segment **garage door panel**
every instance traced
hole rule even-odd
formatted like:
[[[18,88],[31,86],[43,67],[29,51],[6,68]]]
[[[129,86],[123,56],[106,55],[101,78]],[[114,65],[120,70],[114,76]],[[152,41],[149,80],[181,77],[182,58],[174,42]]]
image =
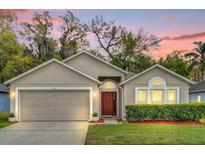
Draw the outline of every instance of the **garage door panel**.
[[[24,113],[41,113],[43,112],[55,114],[60,113],[65,113],[66,111],[66,114],[73,113],[77,113],[79,112],[79,108],[78,107],[68,108],[67,106],[63,107],[50,107],[50,106],[45,108],[43,107],[22,107],[21,112]],[[83,112],[84,115],[84,113],[89,114],[88,111],[87,107],[81,107],[80,110],[80,112]]]
[[[29,118],[25,118],[21,121],[28,122],[33,121],[31,122],[40,121],[79,121],[77,120],[82,121],[86,121],[88,120],[87,116],[83,115],[75,115],[75,116],[72,114],[68,115],[70,114],[66,115],[68,117],[65,117],[65,114],[61,114],[61,113],[55,115],[51,114],[47,114],[37,113],[39,114],[33,113],[29,113],[30,118],[29,116]],[[65,118],[62,118],[63,117]]]
[[[20,108],[21,120],[24,121],[58,121],[79,120],[88,120],[89,118],[89,91],[70,91],[72,90],[66,91],[47,91],[43,90],[39,91],[35,90],[36,91],[21,91],[20,94]]]

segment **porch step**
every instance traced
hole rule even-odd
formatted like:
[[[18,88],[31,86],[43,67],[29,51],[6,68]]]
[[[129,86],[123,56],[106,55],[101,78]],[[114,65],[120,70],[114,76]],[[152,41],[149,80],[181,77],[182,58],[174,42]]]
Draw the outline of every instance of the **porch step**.
[[[118,121],[116,119],[108,118],[104,118],[104,124],[118,124]]]

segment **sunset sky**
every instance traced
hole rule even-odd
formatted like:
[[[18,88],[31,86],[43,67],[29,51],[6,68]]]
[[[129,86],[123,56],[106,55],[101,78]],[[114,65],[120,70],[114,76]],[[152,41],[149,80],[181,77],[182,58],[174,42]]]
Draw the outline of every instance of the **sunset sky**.
[[[175,50],[180,50],[186,52],[191,50],[194,48],[193,43],[195,41],[205,41],[205,10],[71,10],[74,14],[77,17],[84,22],[88,22],[97,15],[101,15],[104,16],[105,20],[115,20],[116,23],[121,25],[134,32],[135,34],[141,27],[147,32],[155,35],[164,40],[160,43],[160,47],[158,51],[152,51],[152,55],[156,58],[162,57]],[[54,30],[54,34],[56,38],[60,35],[58,28],[62,21],[58,20],[58,15],[63,15],[65,12],[65,10],[49,10],[49,11],[53,17]],[[18,14],[19,20],[23,22],[30,20],[34,12],[42,12],[42,10],[13,10]],[[94,49],[97,45],[95,36],[89,36],[90,44]],[[0,10],[0,15],[6,15],[10,10]]]

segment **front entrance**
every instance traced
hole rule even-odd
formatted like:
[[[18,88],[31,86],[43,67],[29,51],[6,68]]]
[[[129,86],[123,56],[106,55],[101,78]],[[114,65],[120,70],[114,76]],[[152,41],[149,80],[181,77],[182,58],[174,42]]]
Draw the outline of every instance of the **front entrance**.
[[[117,114],[117,95],[116,97],[117,93],[115,92],[101,92],[101,115],[104,116],[116,116]]]

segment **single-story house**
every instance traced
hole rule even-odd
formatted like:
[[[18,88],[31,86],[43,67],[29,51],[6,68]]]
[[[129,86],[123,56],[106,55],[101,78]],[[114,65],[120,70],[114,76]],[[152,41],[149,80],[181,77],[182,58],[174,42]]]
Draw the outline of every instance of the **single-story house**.
[[[205,81],[203,80],[204,81],[200,81],[190,87],[189,92],[189,96],[190,102],[205,102]]]
[[[185,103],[189,101],[189,86],[195,83],[157,64],[142,72],[131,76],[128,72],[109,63],[87,52],[80,52],[75,55],[61,62],[55,59],[50,60],[4,83],[10,85],[11,98],[10,107],[10,111],[14,113],[18,121],[47,121],[92,120],[92,113],[98,113],[99,118],[108,117],[124,118],[125,114],[125,105],[130,104],[144,104]]]
[[[10,91],[8,87],[4,85],[0,85],[0,112],[9,112],[10,110],[10,94],[9,96]]]

